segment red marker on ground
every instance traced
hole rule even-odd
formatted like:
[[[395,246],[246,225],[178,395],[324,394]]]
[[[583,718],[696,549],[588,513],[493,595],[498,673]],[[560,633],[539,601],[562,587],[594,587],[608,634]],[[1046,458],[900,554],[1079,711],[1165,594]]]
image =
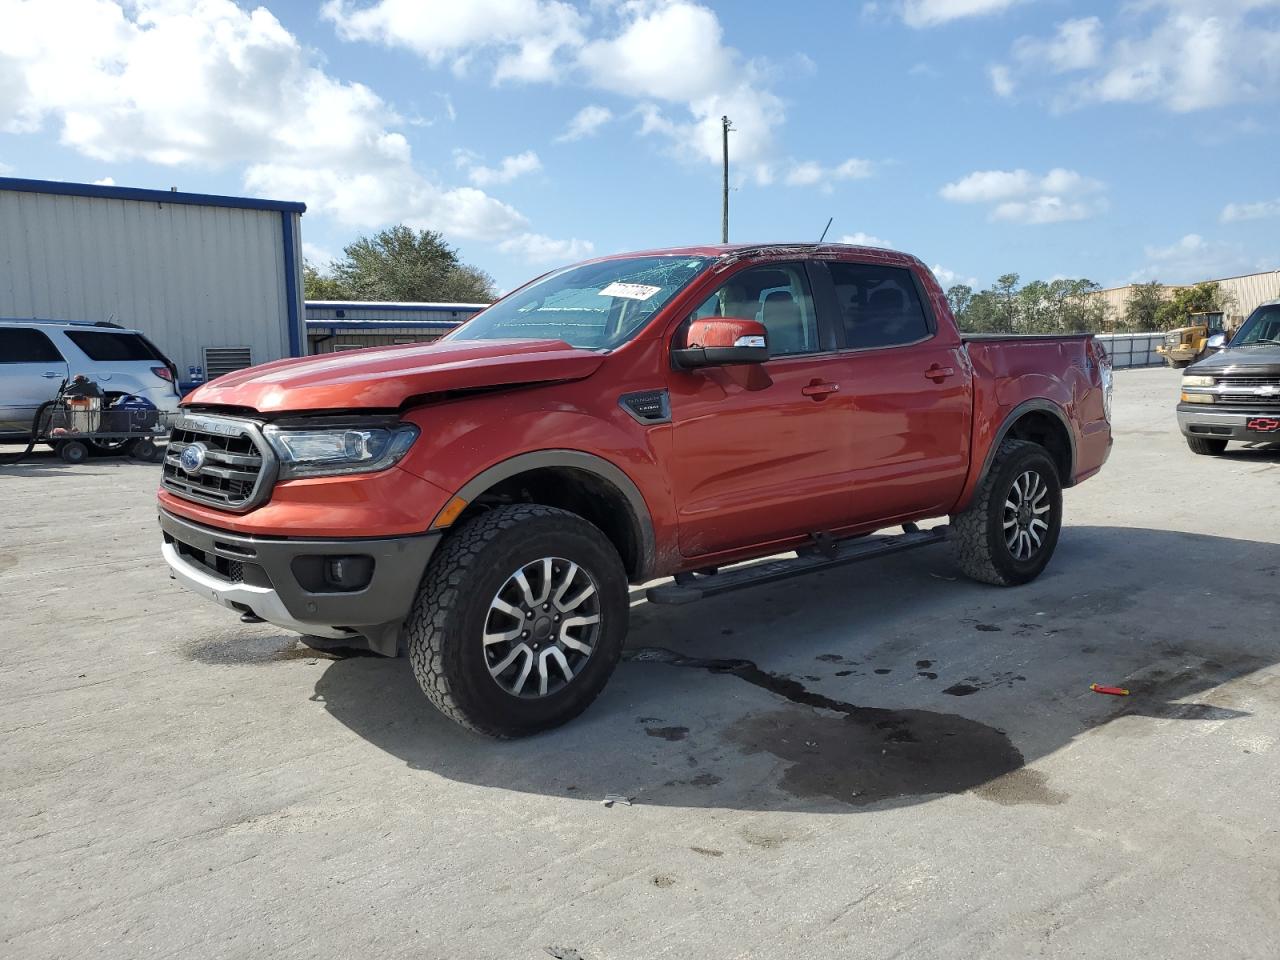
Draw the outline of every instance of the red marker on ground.
[[[1131,692],[1126,688],[1103,685],[1094,683],[1089,686],[1091,690],[1097,693],[1118,696],[1128,696]]]

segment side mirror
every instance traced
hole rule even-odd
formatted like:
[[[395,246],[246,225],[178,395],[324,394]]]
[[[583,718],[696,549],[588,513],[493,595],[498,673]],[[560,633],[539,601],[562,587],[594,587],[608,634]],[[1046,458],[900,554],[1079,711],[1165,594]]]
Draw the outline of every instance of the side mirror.
[[[1225,332],[1217,332],[1208,337],[1206,341],[1206,349],[1221,351],[1225,349],[1227,340]]]
[[[679,369],[691,369],[708,366],[735,364],[762,363],[770,358],[765,327],[758,321],[740,318],[722,317],[694,319],[688,329],[686,340],[687,347],[672,350],[672,362]]]

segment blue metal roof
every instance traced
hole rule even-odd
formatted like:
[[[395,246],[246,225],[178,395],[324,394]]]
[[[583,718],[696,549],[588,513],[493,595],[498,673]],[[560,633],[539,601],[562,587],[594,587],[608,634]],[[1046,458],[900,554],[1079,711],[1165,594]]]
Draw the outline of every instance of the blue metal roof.
[[[330,310],[340,309],[345,310],[362,310],[396,312],[457,312],[480,311],[491,305],[486,303],[424,302],[370,301],[346,301],[306,300],[304,304],[307,309]]]
[[[461,325],[461,321],[447,320],[359,320],[333,319],[315,319],[307,318],[306,323],[308,331],[320,329],[351,330],[380,330],[385,332],[403,329],[415,329],[441,331],[451,330]]]
[[[132,200],[137,201],[277,211],[302,214],[306,209],[306,203],[213,195],[149,189],[16,178],[0,177],[0,190],[81,197]]]

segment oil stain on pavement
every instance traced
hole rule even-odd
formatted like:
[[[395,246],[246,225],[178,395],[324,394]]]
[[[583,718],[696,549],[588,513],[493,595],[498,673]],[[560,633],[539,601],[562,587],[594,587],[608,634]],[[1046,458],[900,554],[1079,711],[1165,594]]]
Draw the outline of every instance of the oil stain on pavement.
[[[785,708],[744,716],[729,726],[724,735],[747,754],[766,752],[789,763],[778,785],[792,796],[811,799],[829,798],[856,807],[921,795],[962,793],[1002,779],[1024,767],[1024,758],[1003,731],[960,715],[916,709],[893,709],[857,706],[811,691],[795,679],[772,674],[743,659],[711,659],[691,657],[658,646],[625,650],[625,660],[694,668],[734,676],[790,702]],[[1004,788],[988,798],[998,802],[1057,803],[1063,798],[1045,787],[1042,778],[1003,779]]]

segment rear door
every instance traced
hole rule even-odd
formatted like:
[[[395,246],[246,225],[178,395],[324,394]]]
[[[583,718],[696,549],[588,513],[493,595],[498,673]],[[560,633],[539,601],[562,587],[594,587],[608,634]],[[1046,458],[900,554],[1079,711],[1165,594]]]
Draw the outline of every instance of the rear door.
[[[847,512],[847,445],[840,440],[847,432],[848,403],[834,382],[838,360],[834,349],[834,332],[820,324],[806,263],[797,261],[746,267],[734,274],[694,312],[694,316],[730,316],[758,320],[765,325],[772,358],[766,363],[710,367],[692,371],[672,371],[669,382],[675,453],[671,460],[671,479],[678,512],[680,552],[684,557],[699,557],[835,528],[845,521]]]
[[[922,514],[943,514],[959,496],[967,475],[972,411],[972,372],[958,335],[950,326],[940,326],[929,307],[922,284],[909,268],[874,263],[828,260],[815,264],[815,273],[826,272],[817,284],[824,306],[834,314],[839,346],[840,391],[851,403],[849,442],[852,522],[859,524]]]
[[[36,410],[43,402],[53,399],[68,375],[68,364],[45,331],[31,327],[0,326],[0,433],[24,435],[29,432]]]

